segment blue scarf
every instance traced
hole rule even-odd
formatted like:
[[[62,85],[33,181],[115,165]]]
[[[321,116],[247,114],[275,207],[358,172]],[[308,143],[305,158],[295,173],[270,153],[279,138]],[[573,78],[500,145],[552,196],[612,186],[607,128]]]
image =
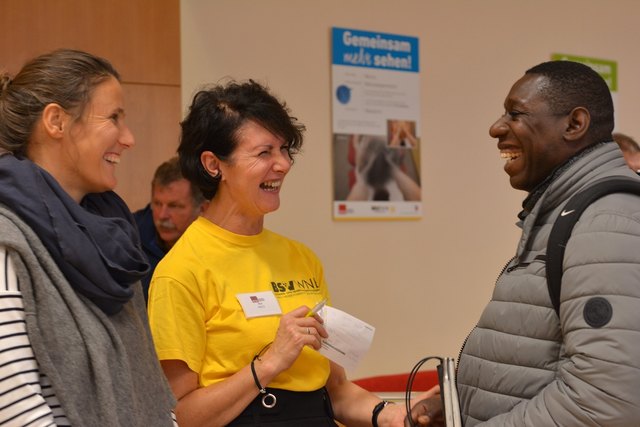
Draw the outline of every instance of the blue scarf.
[[[78,204],[68,195],[51,175],[28,159],[21,159],[9,154],[0,155],[0,202],[14,212],[33,229],[45,246],[68,281],[76,292],[86,297],[107,314],[117,314],[133,295],[132,285],[141,279],[149,269],[144,253],[140,249],[139,237],[130,212],[123,200],[112,191],[89,194]]]

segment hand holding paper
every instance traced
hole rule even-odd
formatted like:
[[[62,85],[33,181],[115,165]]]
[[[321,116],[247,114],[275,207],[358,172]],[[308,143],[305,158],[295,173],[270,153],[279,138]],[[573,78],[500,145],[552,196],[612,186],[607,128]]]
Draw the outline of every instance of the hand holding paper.
[[[322,341],[322,346],[319,352],[329,359],[345,368],[347,370],[354,370],[359,362],[369,349],[375,332],[374,327],[338,309],[326,305],[319,313],[324,321],[324,326],[330,336]]]

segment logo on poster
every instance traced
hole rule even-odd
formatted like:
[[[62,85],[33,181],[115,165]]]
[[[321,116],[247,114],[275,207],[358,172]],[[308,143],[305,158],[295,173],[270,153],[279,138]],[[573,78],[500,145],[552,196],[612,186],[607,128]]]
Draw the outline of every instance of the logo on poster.
[[[385,213],[390,211],[388,210],[390,210],[388,206],[377,205],[373,205],[370,207],[372,211],[379,213]]]
[[[336,95],[338,100],[341,104],[346,104],[350,101],[351,95],[351,90],[348,86],[344,85],[339,85],[336,91]]]

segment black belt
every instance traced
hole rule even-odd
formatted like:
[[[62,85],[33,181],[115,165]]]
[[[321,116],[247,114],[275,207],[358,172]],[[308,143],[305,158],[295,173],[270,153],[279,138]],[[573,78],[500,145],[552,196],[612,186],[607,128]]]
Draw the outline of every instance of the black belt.
[[[273,425],[281,426],[336,426],[329,396],[325,387],[318,390],[309,392],[301,392],[270,388],[266,389],[267,393],[273,394],[276,398],[276,404],[271,408],[265,407],[262,403],[263,393],[259,394],[238,417],[227,425],[236,427],[243,426]]]

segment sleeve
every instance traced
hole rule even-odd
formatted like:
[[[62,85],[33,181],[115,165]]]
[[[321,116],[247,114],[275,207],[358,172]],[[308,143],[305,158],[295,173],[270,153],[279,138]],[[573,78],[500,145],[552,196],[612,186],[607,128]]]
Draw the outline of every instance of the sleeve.
[[[612,213],[612,203],[607,204],[605,198],[583,214],[567,245],[563,266],[564,272],[561,293],[560,320],[563,333],[563,351],[556,379],[532,399],[516,406],[509,413],[493,418],[483,425],[500,426],[539,425],[624,426],[637,426],[640,417],[640,284],[640,198],[628,195],[606,196],[616,202],[616,213]]]
[[[35,426],[68,425],[57,400],[45,377],[41,376],[27,335],[24,308],[18,281],[11,258],[5,247],[0,247],[0,338],[2,342],[2,348],[0,352],[0,425],[24,425]],[[54,412],[56,416],[54,423]]]
[[[153,277],[149,295],[148,312],[150,327],[159,360],[180,360],[185,362],[192,371],[197,372],[201,371],[206,345],[205,312],[203,301],[201,297],[178,280],[164,275],[158,275]]]

